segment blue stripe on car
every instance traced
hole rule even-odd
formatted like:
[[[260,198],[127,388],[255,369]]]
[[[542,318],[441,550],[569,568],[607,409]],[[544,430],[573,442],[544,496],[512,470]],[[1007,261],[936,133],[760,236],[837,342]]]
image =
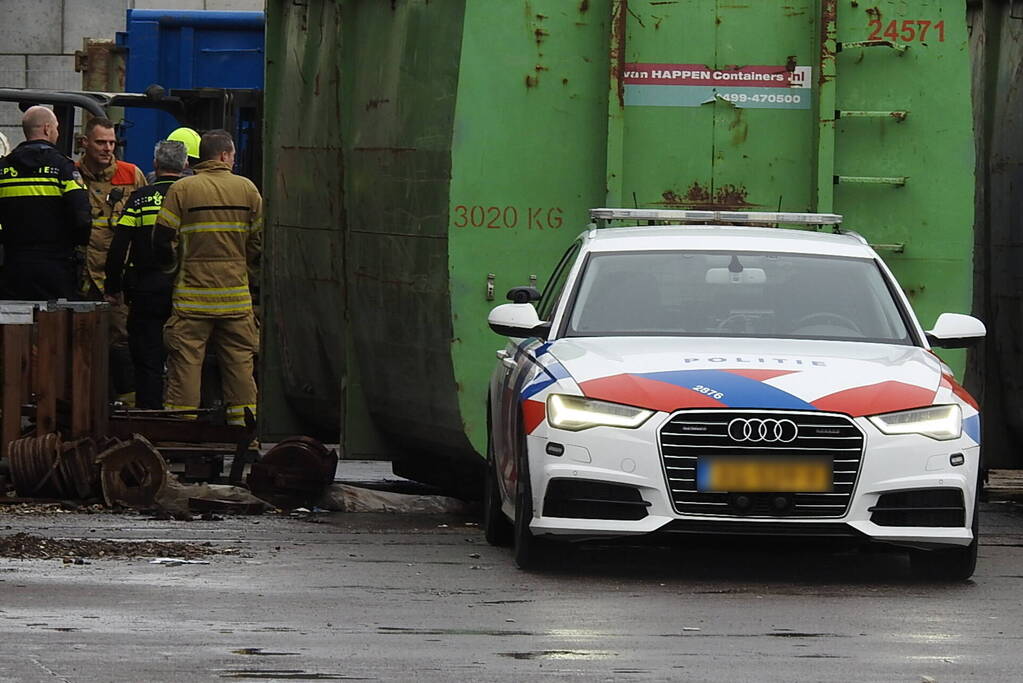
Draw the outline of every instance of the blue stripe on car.
[[[718,400],[728,407],[740,408],[784,409],[793,410],[817,410],[813,405],[782,390],[754,379],[723,370],[684,370],[638,374],[638,376],[671,384],[703,393]],[[721,399],[715,394],[722,394]]]

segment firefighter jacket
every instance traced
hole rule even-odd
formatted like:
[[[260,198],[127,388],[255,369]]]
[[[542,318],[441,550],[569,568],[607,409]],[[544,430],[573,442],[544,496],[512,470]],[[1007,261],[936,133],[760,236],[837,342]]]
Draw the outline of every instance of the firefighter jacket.
[[[46,140],[34,140],[21,143],[6,157],[0,159],[0,238],[9,261],[24,257],[69,260],[73,257],[75,245],[85,245],[89,239],[90,225],[88,200],[79,174],[73,162]]]
[[[104,291],[105,266],[108,249],[113,237],[113,228],[131,194],[136,190],[146,185],[145,177],[139,168],[127,162],[116,160],[99,174],[92,174],[80,158],[78,166],[87,187],[92,219],[92,228],[86,256],[86,268],[89,279],[100,292]]]
[[[105,269],[105,294],[114,295],[123,291],[127,292],[131,301],[140,297],[165,299],[169,303],[173,283],[172,276],[163,269],[157,261],[154,251],[154,229],[164,195],[179,176],[159,176],[154,183],[132,193],[113,231],[113,238],[108,251]]]
[[[261,251],[262,199],[254,184],[246,178],[234,174],[226,163],[210,160],[194,166],[195,175],[175,182],[165,196],[157,221],[157,249],[159,258],[173,260],[175,253],[178,267],[173,293],[173,311],[181,317],[218,318],[243,317],[252,311],[250,284],[257,281]]]

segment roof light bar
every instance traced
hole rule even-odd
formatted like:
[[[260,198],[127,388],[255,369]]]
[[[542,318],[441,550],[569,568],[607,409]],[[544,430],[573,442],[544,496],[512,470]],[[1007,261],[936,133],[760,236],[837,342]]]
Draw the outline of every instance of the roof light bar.
[[[837,214],[767,212],[743,212],[658,209],[594,208],[589,211],[591,220],[606,222],[616,220],[655,221],[667,221],[679,223],[718,223],[733,224],[756,223],[772,223],[818,225],[840,225],[844,217]]]

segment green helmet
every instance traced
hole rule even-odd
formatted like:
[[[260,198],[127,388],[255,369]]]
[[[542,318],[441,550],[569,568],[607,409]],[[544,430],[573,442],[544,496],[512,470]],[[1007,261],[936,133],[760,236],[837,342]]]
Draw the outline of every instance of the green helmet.
[[[184,144],[188,156],[192,159],[199,159],[199,154],[200,136],[194,129],[186,127],[179,127],[168,135],[167,140],[180,142]]]

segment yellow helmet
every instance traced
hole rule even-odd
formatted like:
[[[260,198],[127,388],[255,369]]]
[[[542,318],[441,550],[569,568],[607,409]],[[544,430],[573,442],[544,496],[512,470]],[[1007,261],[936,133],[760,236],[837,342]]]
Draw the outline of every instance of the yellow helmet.
[[[186,127],[179,127],[173,131],[168,135],[167,140],[182,142],[185,146],[188,157],[195,159],[199,158],[200,135],[194,129]]]

